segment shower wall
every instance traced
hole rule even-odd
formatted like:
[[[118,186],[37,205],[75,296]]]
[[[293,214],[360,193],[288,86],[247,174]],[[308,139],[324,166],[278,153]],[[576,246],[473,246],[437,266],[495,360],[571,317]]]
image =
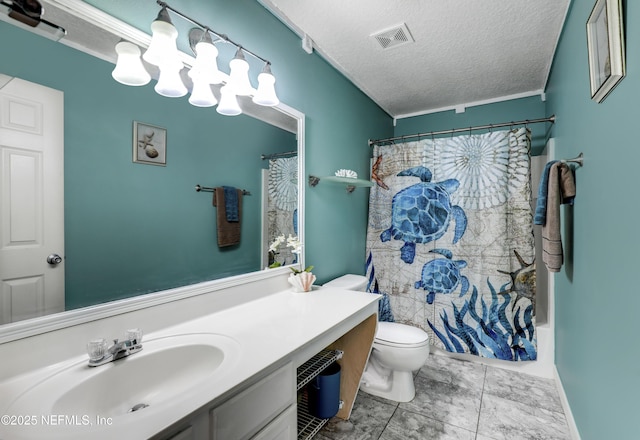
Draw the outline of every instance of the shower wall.
[[[549,323],[549,274],[542,260],[542,248],[541,225],[534,225],[535,249],[536,273],[536,324],[541,325]],[[532,204],[532,209],[535,208],[537,201],[537,193],[539,185],[540,177],[548,160],[546,150],[544,155],[533,156],[531,160]]]

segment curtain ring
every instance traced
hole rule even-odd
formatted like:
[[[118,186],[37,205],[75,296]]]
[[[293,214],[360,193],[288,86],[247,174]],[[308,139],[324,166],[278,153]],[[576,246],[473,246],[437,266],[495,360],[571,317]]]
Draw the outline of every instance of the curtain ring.
[[[493,128],[493,124],[489,124],[489,133],[492,133]]]

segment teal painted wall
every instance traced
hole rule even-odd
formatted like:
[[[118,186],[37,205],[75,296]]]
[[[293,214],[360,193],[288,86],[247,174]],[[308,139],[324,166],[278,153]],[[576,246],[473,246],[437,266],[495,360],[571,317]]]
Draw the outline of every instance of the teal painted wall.
[[[367,142],[371,138],[389,137],[393,134],[392,119],[349,81],[315,53],[308,55],[302,48],[300,39],[255,0],[213,1],[182,0],[170,4],[219,32],[227,33],[230,38],[271,61],[280,100],[306,114],[306,173],[318,176],[333,175],[336,170],[344,168],[355,170],[359,176],[369,177],[371,152]],[[348,195],[343,189],[320,184],[315,187],[306,186],[306,263],[313,265],[320,284],[344,273],[364,274],[365,246],[368,209],[368,189],[359,189]],[[155,2],[144,3],[125,0],[91,0],[89,2],[147,32],[158,11]],[[250,76],[254,81],[262,66],[247,57],[251,65]],[[174,22],[183,36],[183,25],[177,17]],[[220,69],[227,71],[221,62]]]
[[[280,99],[306,114],[307,173],[323,176],[348,167],[367,177],[370,153],[366,140],[372,138],[554,115],[558,118],[550,133],[561,156],[570,158],[584,151],[586,165],[577,172],[578,197],[572,209],[564,208],[566,265],[556,277],[556,365],[583,439],[627,438],[636,431],[635,420],[636,397],[640,392],[640,364],[634,345],[640,299],[632,279],[637,259],[636,219],[640,216],[634,170],[640,159],[635,130],[640,81],[637,74],[640,30],[628,24],[640,22],[640,4],[626,1],[627,76],[606,101],[598,105],[589,99],[585,24],[594,1],[573,2],[559,45],[546,93],[546,104],[535,97],[467,109],[462,115],[449,112],[400,120],[395,131],[388,116],[318,56],[302,52],[299,39],[253,0],[213,1],[203,5],[192,0],[175,5],[229,35],[272,61]],[[119,230],[131,238],[137,230],[154,229],[153,220],[183,207],[160,203],[149,217],[137,211],[138,204],[151,203],[147,193],[167,194],[176,191],[201,209],[200,218],[212,215],[201,194],[176,189],[177,176],[170,185],[154,186],[162,168],[130,164],[130,124],[133,116],[122,116],[112,109],[108,111],[98,133],[86,125],[73,141],[78,144],[70,166],[88,175],[96,174],[104,185],[114,185],[121,191],[141,188],[138,201],[132,201],[126,212],[104,212],[109,218],[126,217],[126,226]],[[358,188],[353,194],[325,185],[306,188],[307,262],[314,265],[320,282],[345,272],[363,273],[368,190]],[[129,103],[141,102],[134,110],[146,117],[157,98],[148,85],[143,98],[131,100],[131,89],[106,81],[100,96]],[[68,82],[86,84],[85,95],[68,96],[66,105],[90,99],[91,88],[99,75],[109,76],[110,66],[96,60],[84,71],[70,72]],[[49,68],[21,73],[45,84],[62,68],[57,66],[53,42],[42,56],[49,60]],[[195,172],[187,157],[178,158],[174,138],[189,129],[170,125],[169,144],[169,165]],[[66,232],[90,239],[103,233],[94,225],[77,220]],[[170,230],[157,231],[162,240],[171,240],[177,229],[195,229],[192,217],[179,219]],[[199,242],[187,245],[178,239],[172,245],[183,256],[202,246]],[[221,159],[219,153],[214,158],[236,172],[246,158]],[[91,188],[84,189],[86,203],[100,203],[100,195]],[[136,253],[136,247],[124,241],[114,255]],[[543,144],[547,134],[534,127],[534,149]],[[154,123],[167,127],[177,115],[173,113]],[[207,166],[196,171],[209,181],[213,169]],[[115,161],[129,162],[130,174],[114,166]],[[0,60],[1,71],[9,73],[14,66]],[[0,59],[17,46],[3,45]],[[103,282],[112,282],[115,274],[105,271]],[[128,277],[135,273],[137,261],[124,272]],[[81,187],[82,175],[67,182]],[[96,154],[96,142],[110,154]],[[177,265],[174,269],[183,275],[191,270]],[[200,138],[199,142],[210,143],[218,136]],[[111,2],[120,9],[128,5],[120,0]],[[71,213],[82,211],[84,206],[70,206]],[[235,126],[235,120],[224,118],[224,124]],[[190,189],[194,179],[190,178],[183,183]],[[193,112],[186,103],[180,111]],[[140,28],[147,30],[148,22],[141,22]],[[209,125],[216,119],[205,117]],[[71,50],[78,59],[84,56]],[[206,250],[216,249],[207,243]]]
[[[545,113],[545,105],[540,96],[528,97],[467,108],[464,113],[456,113],[452,110],[397,120],[394,136],[398,136],[444,130],[487,125],[497,123],[544,118],[551,115]],[[540,154],[545,145],[547,137],[551,124],[546,123],[528,125],[532,133],[532,155]],[[474,135],[483,131],[474,131]],[[506,126],[503,130],[509,129]]]
[[[547,111],[557,114],[558,119],[552,131],[557,153],[563,157],[573,157],[581,152],[586,156],[584,166],[577,171],[577,197],[573,209],[564,208],[564,245],[568,255],[564,270],[556,275],[556,365],[582,439],[591,440],[637,437],[637,400],[640,393],[640,357],[635,345],[640,297],[634,278],[637,269],[639,240],[637,230],[639,216],[637,170],[640,159],[637,130],[640,93],[639,59],[640,49],[640,4],[635,1],[625,1],[625,20],[627,75],[604,101],[598,104],[590,99],[585,25],[595,1],[573,1],[557,50],[547,90]]]
[[[177,99],[171,112],[158,110],[168,99],[155,94],[152,83],[139,89],[122,86],[109,77],[113,66],[57,43],[46,41],[45,47],[34,52],[29,46],[35,37],[0,22],[2,40],[16,43],[0,47],[0,71],[65,91],[66,175],[66,224],[68,287],[72,292],[66,302],[73,308],[130,295],[131,288],[140,293],[203,280],[221,260],[233,263],[221,276],[258,269],[259,253],[242,251],[259,243],[259,231],[244,231],[240,250],[220,252],[216,246],[210,194],[196,193],[192,188],[197,182],[209,186],[225,184],[251,189],[255,195],[244,200],[244,217],[259,216],[259,174],[249,170],[263,166],[259,153],[291,149],[292,135],[274,134],[270,127],[243,116],[231,118],[219,116],[214,110],[190,107],[186,97]],[[391,118],[318,55],[303,52],[300,39],[255,1],[246,0],[229,2],[220,0],[208,2],[183,1],[173,5],[271,61],[280,100],[306,114],[306,174],[329,175],[341,168],[350,168],[368,178],[370,151],[366,140],[390,136],[393,131]],[[362,188],[349,195],[341,188],[322,185],[313,188],[306,186],[306,263],[313,264],[320,283],[344,273],[364,273],[368,191]],[[168,128],[168,167],[131,164],[131,126],[133,119]],[[126,20],[146,31],[157,12],[156,2],[148,2],[153,11],[149,17],[135,18],[140,2],[94,1],[115,8],[114,15],[131,13]],[[245,154],[231,145],[258,145],[256,154]],[[25,45],[21,61],[8,63],[8,55],[15,56],[17,45]],[[108,208],[108,201],[115,198],[125,202],[117,212]],[[262,66],[251,61],[253,82]],[[97,266],[100,279],[83,275]],[[32,64],[38,57],[48,63],[45,69]],[[106,239],[108,231],[118,232],[119,240]],[[138,244],[141,239],[152,238],[154,244]],[[59,62],[62,56],[71,58],[67,64]],[[103,209],[99,214],[92,213],[94,207]],[[196,131],[196,127],[208,127],[205,131]],[[71,86],[82,86],[72,91]]]

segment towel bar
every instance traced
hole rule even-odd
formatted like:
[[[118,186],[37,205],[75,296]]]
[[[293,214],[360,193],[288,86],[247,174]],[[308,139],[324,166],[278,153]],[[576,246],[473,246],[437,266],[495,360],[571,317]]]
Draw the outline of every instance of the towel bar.
[[[195,190],[198,192],[204,191],[205,192],[213,192],[215,188],[211,187],[205,187],[198,184],[195,186]],[[244,190],[243,188],[242,193],[244,195],[250,196],[251,195],[250,191]]]
[[[582,167],[583,165],[584,159],[582,151],[577,157],[570,159],[561,160],[562,163],[574,163],[578,164],[578,166]]]

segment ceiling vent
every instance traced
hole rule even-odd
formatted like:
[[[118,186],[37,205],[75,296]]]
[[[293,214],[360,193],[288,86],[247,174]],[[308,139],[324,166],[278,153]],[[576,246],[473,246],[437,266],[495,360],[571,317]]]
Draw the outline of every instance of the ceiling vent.
[[[371,35],[379,44],[383,49],[387,49],[414,42],[414,40],[406,24],[404,22],[403,24],[387,29]]]

